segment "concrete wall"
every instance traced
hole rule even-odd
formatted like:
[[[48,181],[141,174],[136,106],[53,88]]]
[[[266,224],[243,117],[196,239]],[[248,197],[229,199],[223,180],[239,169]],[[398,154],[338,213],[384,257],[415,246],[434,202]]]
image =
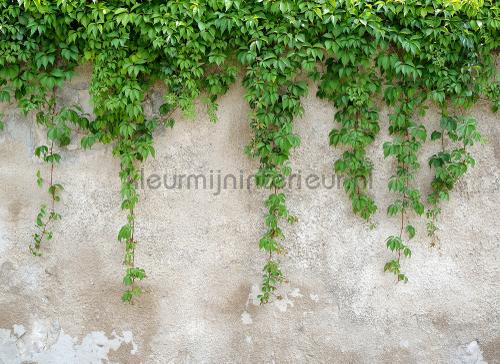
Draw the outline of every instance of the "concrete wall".
[[[293,187],[288,193],[288,205],[300,222],[285,229],[287,254],[281,261],[289,282],[281,288],[281,299],[260,307],[257,298],[265,255],[258,250],[258,237],[263,233],[264,191],[231,188],[217,193],[216,189],[146,188],[141,193],[137,231],[140,244],[135,261],[148,271],[144,295],[132,306],[120,302],[123,248],[116,240],[117,231],[126,218],[120,208],[118,162],[112,156],[110,146],[96,146],[92,151],[81,151],[77,140],[62,152],[63,160],[55,175],[65,186],[60,209],[64,219],[54,226],[54,240],[44,245],[42,258],[32,257],[28,251],[38,206],[48,198],[35,184],[35,171],[45,167],[32,156],[35,145],[44,141],[43,132],[34,127],[33,117],[22,117],[13,105],[1,105],[7,123],[0,139],[0,363],[236,363],[500,363],[499,265],[500,215],[500,152],[498,115],[490,113],[487,103],[479,103],[472,111],[489,143],[473,148],[478,165],[462,179],[450,202],[444,205],[437,245],[432,248],[425,234],[424,219],[412,218],[420,230],[412,243],[413,257],[402,262],[410,283],[396,285],[392,276],[383,272],[383,265],[392,255],[385,249],[384,238],[397,232],[397,219],[389,219],[384,212],[394,196],[385,187],[395,165],[382,157],[382,143],[387,140],[387,109],[381,108],[382,134],[369,150],[375,164],[372,192],[380,205],[372,227],[353,215],[346,195],[339,186],[307,188],[305,179],[311,174],[323,176],[330,185],[332,163],[341,151],[329,148],[327,135],[333,124],[334,108],[316,98],[313,84],[308,98],[304,99],[305,115],[295,123],[303,143],[294,153],[291,166],[302,175],[302,188]],[[144,164],[144,176],[167,174],[169,184],[173,174],[231,174],[249,176],[258,165],[245,156],[243,149],[251,138],[242,86],[238,83],[220,100],[219,123],[212,125],[201,109],[196,121],[180,119],[173,130],[160,130],[156,137],[157,158]],[[60,103],[81,102],[90,111],[88,91],[89,69],[83,69],[60,93]],[[431,175],[425,162],[434,149],[429,144],[421,154],[422,173],[417,182],[427,193]],[[426,125],[436,125],[439,116],[431,109],[426,117]],[[158,105],[159,91],[146,108],[154,111]]]

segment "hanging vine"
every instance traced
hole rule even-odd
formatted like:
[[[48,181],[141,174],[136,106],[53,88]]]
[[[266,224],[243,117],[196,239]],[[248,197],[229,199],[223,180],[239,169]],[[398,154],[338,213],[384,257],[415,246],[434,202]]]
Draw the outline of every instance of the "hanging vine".
[[[42,204],[35,220],[37,233],[36,231],[33,235],[34,244],[29,246],[31,253],[36,256],[41,255],[41,246],[44,241],[52,240],[53,235],[51,229],[51,225],[55,222],[61,219],[61,215],[56,211],[56,204],[60,201],[63,188],[61,183],[56,182],[55,175],[56,166],[61,162],[61,155],[56,151],[56,147],[62,148],[70,144],[72,131],[67,122],[77,127],[81,127],[85,128],[88,124],[88,120],[83,114],[82,110],[77,107],[64,107],[57,111],[57,106],[56,97],[57,87],[54,86],[52,92],[48,97],[45,111],[39,111],[36,115],[36,120],[39,125],[46,128],[48,145],[43,144],[35,148],[34,154],[43,162],[48,165],[47,177],[43,178],[42,173],[39,169],[36,174],[37,180],[37,184],[41,189],[46,183],[50,201],[49,206]]]
[[[89,147],[98,140],[104,143],[115,142],[113,153],[120,161],[120,171],[122,207],[127,213],[127,221],[118,232],[118,240],[125,245],[124,263],[126,272],[122,280],[127,289],[122,296],[123,301],[130,302],[143,291],[136,283],[146,277],[145,269],[137,267],[135,254],[137,246],[136,219],[135,209],[139,199],[137,188],[140,166],[148,157],[154,157],[153,134],[159,123],[170,127],[174,125],[173,112],[178,108],[188,117],[194,116],[194,101],[205,91],[204,101],[210,118],[215,122],[216,98],[225,92],[235,76],[235,68],[230,66],[220,67],[226,56],[220,52],[224,42],[216,42],[213,35],[201,33],[201,30],[215,29],[214,23],[201,23],[202,8],[192,9],[186,4],[170,3],[166,5],[118,7],[97,3],[89,6],[92,10],[90,17],[88,11],[76,13],[76,19],[84,26],[83,39],[89,48],[85,50],[86,57],[93,61],[93,78],[90,90],[93,100],[96,118],[87,137],[82,140],[82,145]],[[164,102],[158,111],[160,118],[149,118],[144,115],[143,104],[146,92],[158,80],[163,81],[166,88]],[[161,17],[157,16],[166,12],[167,16]]]
[[[316,62],[323,59],[323,49],[321,44],[312,44],[308,41],[317,31],[313,26],[309,32],[303,33],[304,21],[312,26],[317,19],[315,4],[294,4],[290,2],[263,2],[263,10],[272,16],[252,16],[254,9],[245,9],[248,14],[248,34],[244,32],[242,41],[239,42],[240,50],[237,57],[243,65],[248,65],[243,84],[246,89],[246,98],[252,110],[249,123],[255,136],[245,150],[250,157],[258,159],[260,164],[255,177],[257,187],[266,188],[271,192],[265,202],[267,210],[265,217],[266,230],[259,240],[259,248],[267,253],[263,271],[260,299],[260,303],[267,303],[275,294],[278,284],[285,279],[277,257],[287,251],[282,242],[284,238],[283,228],[279,222],[285,221],[291,224],[297,222],[297,217],[291,214],[286,204],[286,197],[282,190],[285,186],[287,177],[291,174],[290,151],[300,145],[300,137],[293,132],[293,121],[304,113],[300,98],[307,94],[308,88],[306,81],[299,79],[300,71],[305,70],[313,77],[317,77]]]
[[[378,112],[375,106],[374,97],[380,87],[380,82],[372,63],[374,54],[377,50],[377,44],[375,36],[371,32],[378,34],[376,25],[372,28],[370,13],[353,7],[342,24],[333,28],[331,33],[325,33],[325,48],[333,57],[328,59],[326,63],[326,70],[322,77],[317,96],[331,100],[337,109],[335,116],[336,121],[340,124],[341,129],[332,129],[329,135],[330,145],[348,147],[334,165],[334,170],[345,177],[342,185],[352,202],[352,208],[355,213],[368,220],[376,211],[376,205],[372,197],[367,192],[373,169],[373,164],[367,154],[367,148],[374,140],[380,129],[378,122]]]
[[[40,170],[36,172],[36,181],[39,187],[46,186],[50,202],[41,204],[35,219],[35,232],[29,249],[33,255],[40,256],[43,242],[53,239],[52,225],[62,217],[56,210],[56,204],[61,199],[62,183],[55,182],[55,170],[61,159],[61,155],[55,150],[69,144],[71,140],[71,129],[67,126],[68,122],[85,127],[87,122],[78,107],[57,107],[57,92],[65,80],[71,78],[77,59],[77,49],[69,43],[65,37],[67,19],[50,16],[46,17],[37,12],[23,11],[21,7],[4,4],[0,6],[2,21],[0,28],[1,33],[0,55],[0,101],[9,102],[13,96],[23,114],[36,113],[36,124],[46,129],[47,143],[35,147],[34,154],[49,167],[46,173]]]
[[[435,175],[431,184],[432,189],[428,196],[428,201],[431,206],[427,211],[427,232],[430,237],[434,237],[436,230],[438,230],[437,219],[441,212],[440,202],[449,200],[449,194],[462,176],[467,172],[469,168],[475,165],[475,160],[467,148],[482,139],[481,135],[477,129],[475,120],[471,117],[455,116],[450,116],[443,111],[440,122],[440,130],[432,133],[431,140],[439,140],[441,144],[441,150],[429,158],[429,166],[434,169]],[[445,146],[449,141],[458,144],[455,148],[447,150]]]
[[[389,191],[397,193],[399,198],[389,205],[387,210],[388,216],[400,216],[399,234],[389,236],[386,241],[387,248],[396,253],[396,257],[385,264],[384,270],[394,273],[399,281],[408,281],[407,276],[401,272],[401,256],[411,257],[411,250],[404,236],[405,232],[408,240],[413,239],[416,233],[415,227],[409,223],[409,212],[413,211],[418,215],[423,215],[424,207],[419,189],[414,186],[416,173],[420,165],[418,159],[418,153],[427,137],[425,126],[414,121],[414,115],[423,102],[422,96],[418,94],[418,90],[407,83],[386,89],[385,98],[389,105],[394,105],[394,113],[389,116],[390,123],[389,132],[393,137],[393,141],[384,143],[384,157],[393,156],[397,162],[395,174],[391,176],[388,185]]]
[[[268,212],[265,219],[267,230],[259,241],[259,247],[268,254],[265,266],[263,270],[262,293],[259,297],[262,303],[268,302],[278,283],[282,281],[284,277],[275,254],[284,253],[284,247],[279,241],[284,238],[282,229],[279,225],[280,221],[284,220],[292,223],[296,221],[296,217],[291,215],[285,203],[285,194],[279,191],[285,186],[285,178],[291,174],[291,168],[288,161],[291,149],[299,145],[300,139],[293,131],[293,118],[303,112],[299,99],[308,91],[305,82],[294,81],[294,73],[279,73],[259,68],[249,68],[244,83],[247,88],[247,100],[253,110],[253,114],[251,118],[251,127],[255,135],[247,149],[248,154],[254,158],[259,158],[260,165],[256,175],[256,186],[269,189],[271,193],[265,203]],[[281,62],[276,58],[266,53],[265,57],[267,61],[271,60]]]

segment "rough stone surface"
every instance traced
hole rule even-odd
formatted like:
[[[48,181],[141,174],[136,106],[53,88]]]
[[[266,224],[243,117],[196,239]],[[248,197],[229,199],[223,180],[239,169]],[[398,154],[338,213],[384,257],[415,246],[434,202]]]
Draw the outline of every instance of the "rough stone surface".
[[[340,187],[307,189],[304,181],[309,173],[324,177],[330,185],[332,164],[341,151],[329,148],[327,135],[333,124],[334,108],[316,98],[314,84],[308,97],[304,99],[305,116],[296,121],[296,131],[302,136],[302,144],[294,153],[291,167],[302,175],[302,188],[293,187],[288,193],[288,206],[299,218],[299,223],[285,228],[287,255],[281,259],[288,281],[281,289],[281,299],[260,307],[257,299],[264,256],[258,249],[258,239],[263,231],[264,190],[232,188],[231,177],[228,190],[145,188],[141,191],[137,232],[140,244],[136,260],[148,273],[143,297],[133,306],[120,303],[123,247],[116,240],[117,231],[126,218],[120,208],[118,163],[111,155],[111,146],[96,146],[90,151],[80,150],[77,136],[70,147],[62,151],[63,160],[55,175],[65,188],[60,209],[63,219],[54,226],[54,239],[43,247],[43,256],[35,259],[28,250],[38,206],[48,198],[35,184],[35,171],[47,169],[33,157],[34,147],[44,141],[44,132],[35,128],[33,116],[22,117],[13,105],[0,105],[7,125],[0,138],[0,363],[237,363],[500,363],[500,203],[500,122],[485,103],[479,103],[472,111],[489,142],[473,149],[478,165],[464,177],[449,203],[444,204],[437,246],[432,248],[425,234],[424,219],[412,218],[419,232],[412,244],[413,256],[402,264],[410,280],[408,284],[395,284],[392,276],[383,273],[383,265],[391,256],[384,246],[385,237],[397,231],[397,219],[386,218],[385,211],[393,197],[385,187],[394,165],[383,158],[382,143],[390,138],[384,130],[369,151],[375,164],[372,192],[379,206],[371,227],[352,214],[349,201]],[[242,87],[238,82],[220,101],[218,124],[211,124],[201,108],[197,120],[184,120],[179,114],[174,129],[159,130],[156,136],[157,158],[144,164],[144,177],[166,174],[170,184],[174,174],[229,174],[249,176],[258,165],[247,158],[242,150],[251,138]],[[60,103],[81,103],[90,111],[88,90],[89,70],[84,68],[60,93]],[[435,148],[430,142],[421,154],[422,172],[417,181],[426,194],[432,176],[425,161]],[[427,126],[436,125],[439,116],[432,108],[425,117]],[[146,109],[157,110],[161,91],[154,93]],[[387,129],[387,109],[381,108],[381,127]]]

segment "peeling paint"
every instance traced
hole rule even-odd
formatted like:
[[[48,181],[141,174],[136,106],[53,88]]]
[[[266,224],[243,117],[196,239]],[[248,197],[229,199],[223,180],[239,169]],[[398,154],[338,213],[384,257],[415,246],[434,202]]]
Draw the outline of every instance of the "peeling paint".
[[[288,292],[284,292],[282,296],[274,301],[274,306],[281,312],[286,312],[288,308],[288,306],[293,307],[294,307],[294,301],[289,298],[300,298],[304,296],[300,293],[300,288],[293,288]]]
[[[300,293],[300,289],[299,288],[295,288],[289,293],[289,297],[290,296],[294,298],[299,298],[304,296]]]
[[[260,305],[260,301],[258,297],[260,294],[260,289],[259,285],[255,284],[253,284],[250,291],[249,296],[247,303],[250,302],[255,306],[259,306]]]
[[[293,301],[289,299],[287,294],[286,294],[280,299],[278,299],[274,301],[274,305],[279,311],[283,313],[287,311],[288,306],[293,307],[294,305]]]
[[[42,364],[65,363],[73,363],[77,362],[93,364],[99,364],[108,359],[108,354],[111,350],[116,351],[123,344],[132,344],[130,355],[134,355],[137,351],[137,346],[133,339],[133,334],[129,331],[123,331],[121,336],[113,331],[109,339],[103,331],[90,332],[81,341],[66,334],[57,321],[35,320],[29,333],[22,325],[13,325],[13,329],[0,329],[0,364],[20,364],[27,361]]]
[[[478,342],[474,340],[470,343],[459,346],[452,360],[452,364],[488,364],[484,359]]]
[[[310,293],[312,294],[310,294],[310,299],[317,303],[318,301],[319,303],[319,295],[315,294]]]
[[[244,325],[249,325],[253,323],[253,321],[251,315],[246,311],[244,311],[241,316],[241,320]]]

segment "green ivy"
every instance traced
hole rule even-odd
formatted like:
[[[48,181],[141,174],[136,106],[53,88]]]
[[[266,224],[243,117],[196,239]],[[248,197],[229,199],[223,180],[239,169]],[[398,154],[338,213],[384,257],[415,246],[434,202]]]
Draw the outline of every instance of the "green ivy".
[[[373,143],[380,130],[379,105],[384,101],[389,108],[389,132],[391,140],[383,144],[384,155],[396,164],[387,186],[396,197],[387,210],[389,216],[398,219],[397,232],[386,239],[386,245],[395,255],[384,267],[400,281],[408,281],[401,267],[401,256],[411,256],[410,240],[418,233],[409,220],[426,212],[428,234],[434,234],[441,207],[458,181],[475,162],[468,147],[481,140],[476,123],[465,111],[482,97],[490,99],[494,112],[499,108],[500,87],[495,67],[496,54],[500,43],[500,12],[496,1],[486,0],[329,1],[245,0],[106,1],[64,0],[5,0],[0,3],[0,102],[16,101],[23,113],[36,115],[36,123],[47,130],[47,142],[37,147],[34,154],[47,166],[37,171],[37,183],[48,190],[49,202],[42,205],[36,217],[36,228],[30,248],[34,255],[41,255],[43,242],[52,238],[52,226],[61,218],[55,207],[63,195],[63,185],[56,179],[56,166],[61,163],[61,151],[74,139],[78,128],[82,149],[89,149],[96,143],[111,144],[114,156],[120,161],[121,203],[126,219],[118,234],[118,241],[124,245],[124,301],[132,302],[141,292],[139,282],[146,278],[146,271],[136,264],[135,253],[138,245],[136,210],[140,197],[137,188],[142,163],[155,155],[154,136],[159,128],[175,126],[174,113],[179,110],[185,117],[194,118],[197,99],[204,104],[211,121],[216,122],[217,98],[226,92],[241,69],[246,98],[251,110],[249,121],[253,136],[246,149],[247,154],[259,161],[255,184],[270,191],[265,203],[264,229],[258,245],[266,254],[260,300],[265,303],[272,299],[279,284],[285,280],[279,261],[286,249],[283,223],[297,221],[287,206],[284,185],[291,172],[290,152],[300,144],[300,137],[294,131],[294,120],[303,114],[301,99],[308,91],[308,80],[318,83],[317,95],[331,102],[335,109],[336,127],[323,139],[343,151],[334,164],[334,171],[343,176],[343,187],[351,200],[353,212],[367,220],[376,212],[377,206],[368,189],[374,170],[370,156],[373,152]],[[72,77],[75,66],[86,63],[92,64],[91,96],[94,115],[87,117],[78,105],[62,105],[57,95],[64,82]],[[416,175],[420,167],[419,154],[428,141],[441,144],[441,150],[428,161],[435,174],[427,200],[422,198]],[[441,110],[440,128],[427,136],[429,125],[422,124],[421,117],[432,102]],[[161,85],[163,104],[151,115],[146,115],[143,106],[154,88]]]
[[[367,154],[367,148],[374,140],[379,131],[378,116],[374,97],[380,89],[380,81],[372,62],[377,50],[378,26],[375,22],[372,29],[369,9],[360,9],[352,8],[346,15],[343,25],[334,28],[331,33],[324,34],[324,44],[329,56],[319,89],[318,96],[332,100],[337,110],[335,118],[340,125],[341,129],[332,129],[329,135],[330,146],[344,146],[348,148],[334,164],[334,171],[344,176],[343,186],[351,199],[353,211],[365,219],[369,219],[377,209],[374,200],[368,195],[367,191],[372,174],[373,165]]]
[[[429,236],[433,237],[437,229],[436,221],[441,211],[439,205],[441,201],[447,201],[450,193],[458,181],[467,171],[470,167],[475,165],[475,160],[467,148],[477,142],[482,140],[481,135],[477,129],[476,122],[473,118],[460,116],[450,116],[443,112],[440,122],[440,130],[432,133],[431,140],[439,140],[441,143],[441,150],[429,158],[429,166],[434,169],[435,175],[431,184],[431,191],[428,196],[428,201],[431,207],[427,211],[427,232]],[[445,148],[445,140],[455,143],[456,147],[450,150]]]
[[[408,213],[412,211],[421,216],[424,211],[420,190],[414,186],[416,174],[420,166],[418,159],[418,153],[427,138],[426,130],[424,126],[415,122],[414,117],[415,112],[422,104],[423,98],[417,89],[407,84],[402,84],[386,89],[385,98],[389,105],[394,105],[394,112],[389,117],[390,124],[389,133],[394,136],[392,141],[384,143],[384,157],[392,156],[396,161],[396,171],[390,178],[388,184],[389,191],[396,193],[399,197],[388,206],[387,212],[388,216],[400,216],[400,226],[398,235],[387,237],[386,244],[391,251],[396,252],[397,257],[386,263],[384,270],[394,273],[399,281],[408,281],[407,276],[401,272],[400,258],[402,254],[407,257],[411,257],[411,250],[402,233],[406,233],[408,241],[413,239],[416,233],[414,226],[408,223]]]

